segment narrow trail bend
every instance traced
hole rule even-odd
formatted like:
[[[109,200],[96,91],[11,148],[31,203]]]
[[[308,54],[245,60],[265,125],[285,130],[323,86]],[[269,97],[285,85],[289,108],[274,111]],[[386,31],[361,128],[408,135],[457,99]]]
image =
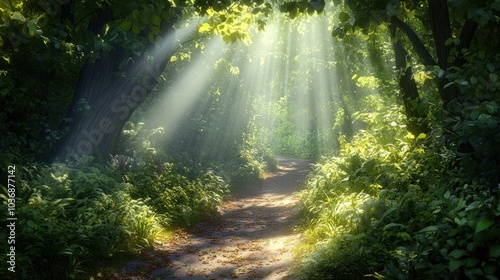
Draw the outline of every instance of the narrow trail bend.
[[[297,194],[308,171],[309,162],[303,160],[284,158],[279,157],[278,169],[268,174],[266,178],[246,187],[234,194],[232,199],[222,204],[222,213],[219,217],[200,223],[193,228],[185,231],[178,231],[173,238],[156,248],[154,256],[145,261],[128,263],[121,273],[122,279],[281,279],[285,279],[293,263],[293,247],[299,241],[300,235],[292,231],[298,220]],[[140,276],[136,274],[137,268],[144,272]]]

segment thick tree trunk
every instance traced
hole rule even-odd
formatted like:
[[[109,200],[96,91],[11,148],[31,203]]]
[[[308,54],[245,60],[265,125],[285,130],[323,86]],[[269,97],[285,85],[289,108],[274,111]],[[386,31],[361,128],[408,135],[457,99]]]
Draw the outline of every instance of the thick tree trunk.
[[[63,141],[55,155],[56,160],[63,161],[76,159],[77,157],[92,155],[103,160],[110,155],[124,125],[134,111],[144,100],[156,85],[158,78],[166,66],[172,53],[173,40],[169,43],[161,46],[166,49],[154,53],[152,61],[143,56],[139,57],[135,63],[128,66],[123,75],[116,75],[120,72],[119,65],[127,56],[129,52],[118,47],[111,51],[101,53],[99,58],[95,62],[90,61],[85,65],[81,72],[76,92],[68,115],[73,121],[70,131]],[[104,23],[109,20],[111,15],[105,11],[101,11],[94,22],[88,27],[97,34]],[[164,26],[165,34],[173,31],[171,26]],[[82,104],[90,106],[90,110],[81,110]]]
[[[111,75],[114,71],[107,66],[116,64],[114,52],[104,56],[96,62],[87,65],[83,70],[77,92],[78,100],[84,100],[90,106],[89,110],[78,116],[73,109],[74,122],[57,155],[58,160],[66,160],[76,156],[94,155],[100,157],[107,157],[111,152],[118,138],[125,123],[133,112],[157,84],[157,79],[165,67],[169,57],[155,57],[155,64],[139,63],[133,71],[129,71],[125,78],[116,78]],[[139,77],[142,82],[135,82],[134,76]],[[79,106],[77,101],[75,107]]]

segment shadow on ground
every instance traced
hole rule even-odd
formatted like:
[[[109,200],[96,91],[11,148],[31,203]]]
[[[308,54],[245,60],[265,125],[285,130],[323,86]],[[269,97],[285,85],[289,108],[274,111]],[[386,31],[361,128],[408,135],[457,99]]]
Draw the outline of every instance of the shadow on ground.
[[[221,215],[200,223],[186,231],[177,231],[174,237],[151,252],[147,253],[143,261],[130,261],[120,272],[113,275],[120,279],[285,279],[293,262],[293,248],[301,237],[293,231],[297,221],[297,206],[298,198],[296,193],[300,188],[308,171],[309,161],[279,157],[277,170],[273,171],[265,178],[239,189],[232,199],[223,205]]]

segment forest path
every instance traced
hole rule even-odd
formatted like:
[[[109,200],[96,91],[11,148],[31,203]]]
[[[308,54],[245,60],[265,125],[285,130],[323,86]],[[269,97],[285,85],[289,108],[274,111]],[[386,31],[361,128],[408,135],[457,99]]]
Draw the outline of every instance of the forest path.
[[[233,198],[222,205],[222,215],[201,223],[186,231],[178,231],[165,243],[159,246],[143,261],[129,262],[119,275],[114,275],[121,279],[268,279],[285,279],[293,263],[293,249],[301,237],[292,230],[298,221],[298,192],[308,171],[309,162],[302,160],[278,157],[278,169],[270,173],[263,179],[233,194]]]

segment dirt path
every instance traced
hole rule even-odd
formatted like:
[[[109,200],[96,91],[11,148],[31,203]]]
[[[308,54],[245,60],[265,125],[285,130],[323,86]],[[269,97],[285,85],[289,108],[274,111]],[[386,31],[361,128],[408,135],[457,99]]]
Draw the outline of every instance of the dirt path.
[[[278,170],[271,173],[264,179],[255,184],[249,186],[235,194],[233,199],[225,203],[222,207],[222,215],[209,221],[201,223],[188,231],[178,231],[168,242],[157,247],[148,260],[140,262],[129,262],[118,278],[125,279],[284,279],[293,261],[293,248],[300,236],[292,231],[297,221],[297,205],[298,199],[296,193],[299,189],[307,172],[308,162],[301,160],[278,158],[279,163]],[[139,270],[143,272],[138,275]]]

